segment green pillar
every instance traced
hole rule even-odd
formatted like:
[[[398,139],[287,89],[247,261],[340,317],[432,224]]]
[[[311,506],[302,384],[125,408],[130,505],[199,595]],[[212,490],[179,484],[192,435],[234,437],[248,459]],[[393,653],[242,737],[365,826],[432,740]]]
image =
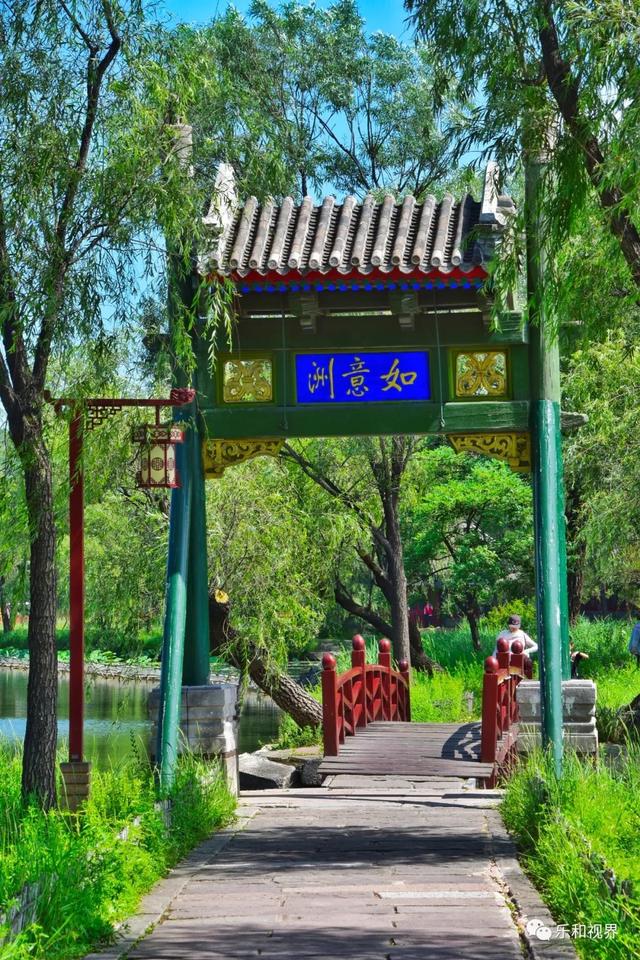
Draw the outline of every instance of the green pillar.
[[[560,368],[558,338],[544,305],[543,294],[546,254],[542,236],[541,183],[545,162],[542,158],[529,158],[526,163],[525,202],[527,229],[527,265],[530,331],[531,427],[533,461],[535,554],[536,562],[536,610],[540,654],[542,729],[543,744],[551,747],[557,775],[561,775],[563,751],[563,715],[562,696],[563,660],[568,658],[568,629],[566,569],[566,550],[560,412]]]
[[[173,489],[171,501],[165,612],[156,757],[160,759],[160,784],[163,791],[167,791],[173,782],[178,752],[178,746],[186,617],[190,519],[192,484],[192,458],[193,430],[187,429],[184,443],[176,445],[176,464],[183,486]]]
[[[185,643],[183,684],[188,685],[203,685],[208,683],[210,668],[208,576],[205,486],[200,432],[194,428],[190,431],[192,435],[191,452],[191,477],[192,487],[189,544],[189,561],[187,591],[186,636]]]

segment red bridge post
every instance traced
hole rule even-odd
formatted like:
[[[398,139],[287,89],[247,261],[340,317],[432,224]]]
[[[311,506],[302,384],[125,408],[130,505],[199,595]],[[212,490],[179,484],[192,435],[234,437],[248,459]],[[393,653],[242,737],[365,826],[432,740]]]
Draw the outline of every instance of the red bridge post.
[[[379,642],[378,663],[366,664],[366,643],[360,635],[353,637],[350,669],[338,675],[336,671],[336,661],[332,654],[324,653],[322,661],[323,731],[325,757],[337,756],[341,745],[347,736],[355,735],[358,728],[363,728],[372,721],[410,721],[410,667],[408,661],[400,661],[398,671],[392,668],[390,640],[384,638]]]
[[[391,712],[391,677],[390,673],[391,667],[391,644],[388,639],[382,638],[379,643],[378,664],[383,668],[381,680],[382,720],[389,721],[393,719]]]
[[[324,752],[325,756],[337,756],[339,744],[336,660],[331,653],[324,653],[322,661],[323,670],[322,677],[323,724]]]
[[[485,661],[485,671],[483,679],[482,722],[481,735],[481,762],[492,763],[496,761],[498,729],[498,679],[499,661],[493,657],[487,657]]]
[[[399,663],[399,670],[406,684],[406,688],[403,684],[399,684],[400,695],[402,698],[403,708],[399,720],[406,722],[411,722],[410,695],[410,666],[408,660],[401,660]]]
[[[360,635],[354,635],[352,642],[352,668],[360,670],[360,680],[354,680],[353,687],[357,692],[354,701],[353,712],[354,710],[354,722],[356,727],[366,727],[367,723],[366,664],[366,646],[364,638]]]

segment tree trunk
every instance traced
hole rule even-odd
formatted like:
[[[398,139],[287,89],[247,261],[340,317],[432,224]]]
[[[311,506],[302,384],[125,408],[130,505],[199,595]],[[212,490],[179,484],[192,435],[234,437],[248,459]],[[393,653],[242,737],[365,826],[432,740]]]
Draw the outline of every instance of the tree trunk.
[[[385,528],[389,548],[387,552],[387,572],[390,588],[390,595],[389,599],[391,611],[393,652],[396,663],[402,660],[411,661],[411,648],[409,634],[409,609],[407,599],[407,583],[404,565],[403,547],[398,512],[398,498],[395,490],[384,499]]]
[[[441,665],[432,659],[425,652],[422,643],[420,631],[417,623],[414,619],[410,618],[408,624],[411,653],[411,664],[415,669],[425,672],[430,676],[437,672],[443,672]]]
[[[2,621],[2,625],[4,633],[7,633],[11,632],[11,619],[9,605],[5,598],[4,590],[5,582],[5,578],[0,576],[0,616]]]
[[[469,610],[465,610],[465,614],[470,628],[472,643],[472,645],[475,651],[479,651],[481,648],[481,643],[479,629],[479,619],[476,611],[471,609]]]
[[[57,591],[55,559],[56,536],[53,501],[52,476],[50,460],[39,430],[19,448],[25,476],[25,488],[31,537],[30,558],[30,606],[28,631],[29,669],[27,699],[27,714],[22,773],[22,788],[24,796],[35,795],[45,809],[56,803],[57,696],[56,605]]]
[[[364,607],[353,599],[342,584],[337,583],[334,592],[336,602],[348,612],[361,619],[372,627],[383,636],[391,638],[394,632],[392,625],[385,620],[369,607]],[[411,619],[407,612],[407,632],[410,644],[410,654],[409,661],[416,670],[427,672],[430,676],[435,672],[442,671],[442,667],[435,661],[428,657],[424,651],[418,627]]]
[[[289,714],[300,727],[308,726],[316,727],[322,725],[322,705],[308,693],[289,675],[275,668],[267,666],[259,654],[255,650],[248,668],[250,677],[260,689],[267,693],[282,710]]]
[[[583,582],[584,582],[583,564],[581,561],[573,563],[567,574],[569,615],[570,624],[575,625],[581,610]]]
[[[219,593],[209,597],[210,641],[212,652],[226,656],[235,665],[240,668],[248,662],[248,671],[251,678],[262,691],[269,695],[280,708],[291,716],[299,726],[320,726],[322,722],[322,705],[308,693],[290,676],[267,662],[259,650],[243,641],[230,623],[230,602],[226,595]]]
[[[580,535],[581,531],[582,496],[580,487],[575,483],[567,489],[565,505],[567,550],[568,557],[567,574],[568,602],[570,624],[574,625],[580,613],[584,578],[584,571],[586,555],[586,543]]]

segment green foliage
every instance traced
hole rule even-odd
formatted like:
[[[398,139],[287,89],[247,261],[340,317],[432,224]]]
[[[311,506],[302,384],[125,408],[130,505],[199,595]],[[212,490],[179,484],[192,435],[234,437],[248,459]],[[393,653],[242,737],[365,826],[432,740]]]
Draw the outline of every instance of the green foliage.
[[[420,461],[424,491],[409,520],[411,538],[406,551],[409,568],[427,582],[437,576],[444,585],[447,604],[451,609],[465,613],[471,611],[478,615],[483,606],[517,596],[532,586],[532,525],[530,488],[504,464],[468,456],[456,455],[448,446],[421,452]]]
[[[233,817],[234,804],[220,772],[187,757],[180,763],[172,793],[170,827],[166,825],[162,809],[158,807],[152,773],[148,768],[131,764],[108,771],[93,770],[91,798],[77,817],[53,810],[46,814],[35,804],[25,803],[20,796],[20,755],[3,746],[0,750],[0,852],[0,912],[4,912],[25,885],[40,882],[44,885],[38,899],[36,920],[16,940],[0,949],[1,958],[63,960],[82,955],[98,942],[113,939],[115,923],[134,911],[141,895],[201,839]]]
[[[275,749],[281,750],[294,749],[300,747],[313,746],[322,743],[322,731],[321,727],[301,727],[287,714],[283,714],[281,718],[278,733],[278,737],[274,744]]]
[[[523,854],[526,869],[542,893],[558,923],[592,925],[596,923],[617,925],[616,937],[604,940],[581,938],[572,941],[581,957],[625,960],[640,955],[640,842],[638,830],[637,798],[640,785],[640,758],[634,749],[612,769],[602,763],[594,766],[568,754],[565,759],[563,777],[559,782],[555,780],[551,759],[536,753],[519,766],[508,782],[502,812],[507,826],[515,835]],[[607,877],[616,884],[616,892],[610,892],[606,882]]]
[[[314,646],[327,599],[331,594],[336,540],[340,540],[343,524],[322,523],[319,508],[310,499],[295,496],[280,465],[268,457],[228,470],[221,479],[207,485],[209,572],[210,585],[227,593],[232,601],[232,623],[241,638],[267,649],[269,656],[284,664],[289,656],[299,656]]]
[[[276,9],[262,0],[255,0],[246,19],[233,9],[200,34],[211,38],[216,47],[218,70],[228,71],[247,90],[264,117],[274,118],[275,131],[266,131],[262,139],[267,179],[276,174],[278,193],[288,189],[300,194],[324,189],[329,182],[339,193],[361,193],[391,189],[401,194],[413,190],[419,194],[448,174],[441,136],[433,115],[433,73],[426,46],[407,44],[384,32],[369,34],[354,0],[335,0],[327,7],[286,2]],[[247,189],[263,196],[266,191],[265,173],[255,164],[246,169]],[[275,136],[280,153],[276,165],[267,143]],[[238,151],[236,129],[229,145],[230,152]]]
[[[637,426],[640,415],[640,400],[636,386],[640,373],[640,350],[634,345],[632,329],[627,330],[582,347],[571,355],[565,379],[566,404],[587,414],[589,422],[566,440],[568,484],[580,493],[578,540],[585,552],[585,593],[597,590],[602,583],[620,597],[637,603],[640,598],[640,495],[640,440]]]
[[[551,159],[545,197],[543,227],[551,256],[544,295],[562,320],[568,315],[561,307],[571,305],[570,316],[602,332],[621,311],[620,299],[637,317],[638,250],[638,108],[635,97],[639,76],[637,58],[632,54],[640,35],[640,19],[633,4],[612,3],[598,4],[585,0],[570,3],[502,2],[498,0],[464,0],[454,7],[445,0],[404,0],[420,38],[430,43],[437,88],[444,100],[455,98],[458,110],[449,109],[448,141],[454,161],[478,147],[481,156],[494,156],[510,174],[518,169],[523,151],[544,149]],[[554,132],[552,148],[547,147],[551,127]],[[597,288],[596,297],[579,296]],[[508,291],[497,289],[499,299]]]
[[[521,617],[522,629],[531,636],[535,636],[537,627],[536,622],[535,604],[533,600],[524,600],[515,598],[504,603],[494,606],[485,614],[481,621],[481,626],[495,635],[505,629],[509,615],[516,614]]]

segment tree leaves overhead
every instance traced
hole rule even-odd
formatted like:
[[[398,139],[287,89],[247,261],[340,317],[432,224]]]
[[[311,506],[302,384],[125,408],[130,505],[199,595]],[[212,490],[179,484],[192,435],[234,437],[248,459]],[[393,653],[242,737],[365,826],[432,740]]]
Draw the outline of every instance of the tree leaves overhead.
[[[638,109],[640,17],[637,4],[615,0],[556,3],[546,0],[462,0],[454,5],[441,0],[405,0],[418,34],[431,48],[437,87],[457,100],[458,112],[451,111],[447,138],[454,160],[474,151],[497,157],[508,174],[516,169],[524,149],[536,151],[549,148],[549,131],[554,130],[545,212],[547,238],[551,251],[557,254],[589,218],[597,220],[596,235],[599,241],[602,225],[615,240],[613,272],[620,273],[619,260],[626,268],[630,303],[637,301],[640,282],[640,162]],[[552,295],[558,294],[557,278],[552,278]],[[611,268],[605,273],[604,284],[610,280]]]
[[[447,174],[441,134],[433,112],[433,73],[425,45],[414,47],[383,33],[368,35],[354,0],[337,0],[325,9],[289,2],[276,9],[261,0],[255,0],[246,19],[233,10],[212,24],[207,33],[215,44],[221,69],[236,79],[239,90],[235,89],[228,109],[241,136],[218,144],[218,149],[242,171],[245,188],[259,196],[266,192],[323,193],[327,187],[342,193],[364,194],[372,189],[422,193]],[[242,121],[237,98],[243,90],[245,102],[263,120],[262,142],[267,165],[247,164],[243,156]],[[269,145],[269,122],[276,126],[280,165],[277,170]],[[216,140],[224,126],[210,136]]]

